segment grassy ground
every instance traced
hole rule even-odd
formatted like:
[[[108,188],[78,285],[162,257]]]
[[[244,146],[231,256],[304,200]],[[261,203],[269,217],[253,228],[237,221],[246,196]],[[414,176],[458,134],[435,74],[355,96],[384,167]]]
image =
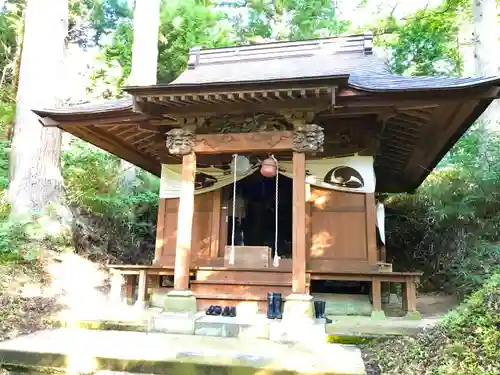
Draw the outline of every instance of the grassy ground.
[[[370,374],[407,375],[491,375],[500,374],[500,273],[492,277],[487,285],[473,295],[460,307],[448,315],[439,326],[412,337],[406,337],[394,340],[375,341],[364,347],[364,356]]]
[[[60,308],[55,297],[44,295],[43,290],[50,282],[50,278],[46,272],[43,262],[23,264],[0,264],[0,341],[8,339],[19,335],[33,332],[50,326],[49,319]]]

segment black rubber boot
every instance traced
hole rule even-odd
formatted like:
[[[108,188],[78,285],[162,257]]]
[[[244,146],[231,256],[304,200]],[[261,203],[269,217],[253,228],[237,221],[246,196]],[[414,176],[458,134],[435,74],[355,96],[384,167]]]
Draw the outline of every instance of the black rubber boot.
[[[206,315],[212,315],[213,313],[213,311],[215,307],[214,305],[210,305],[208,309],[206,311]]]
[[[326,301],[320,301],[321,306],[320,311],[321,309],[321,318],[324,319],[325,319],[325,324],[333,323],[332,322],[332,320],[327,317],[326,318],[325,312],[326,314]]]
[[[322,305],[321,304],[322,301],[319,301],[315,300],[314,303],[315,319],[320,319],[321,309]]]
[[[276,317],[274,303],[274,293],[270,292],[268,292],[267,295],[267,318],[270,319],[275,319]]]
[[[236,312],[236,308],[237,307],[234,306],[230,307],[230,309],[229,316],[232,317],[236,317],[237,313]]]
[[[282,319],[282,298],[281,293],[274,292],[273,295],[273,302],[275,319]]]
[[[226,308],[225,306],[221,315],[226,317],[230,316],[230,307],[226,306]]]
[[[220,316],[222,312],[222,307],[218,305],[214,306],[214,307],[213,311],[211,315],[218,316]]]

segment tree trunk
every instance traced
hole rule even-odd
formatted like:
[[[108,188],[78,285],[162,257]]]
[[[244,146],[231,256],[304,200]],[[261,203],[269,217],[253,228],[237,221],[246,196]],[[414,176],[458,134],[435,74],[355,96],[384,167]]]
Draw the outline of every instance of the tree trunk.
[[[472,0],[472,6],[474,21],[474,35],[473,39],[475,70],[475,75],[489,77],[499,75],[499,61],[496,55],[500,48],[498,37],[500,29],[498,23],[497,16],[498,12],[496,0]],[[486,155],[488,140],[491,135],[500,135],[500,103],[494,101],[483,114],[479,120],[479,129],[481,133],[481,142],[480,153]]]
[[[134,85],[154,85],[157,81],[158,40],[159,27],[160,23],[160,0],[136,0],[134,12],[134,33],[132,51],[132,64],[129,84]]]
[[[158,39],[160,20],[160,0],[136,0],[134,12],[134,34],[132,50],[132,61],[131,74],[129,78],[129,84],[134,85],[154,85],[157,81]],[[121,160],[120,167],[120,186],[126,189],[132,186],[137,174],[137,170],[134,165],[124,160]]]
[[[43,128],[32,109],[41,108],[50,108],[58,105],[58,100],[61,96],[60,72],[63,68],[65,49],[65,40],[68,28],[68,0],[51,0],[51,6],[47,6],[46,0],[28,0],[26,10],[23,48],[22,52],[17,96],[16,115],[10,162],[10,181],[8,195],[14,215],[40,211],[50,203],[60,204],[62,195],[62,177],[60,168],[61,132],[56,128]]]

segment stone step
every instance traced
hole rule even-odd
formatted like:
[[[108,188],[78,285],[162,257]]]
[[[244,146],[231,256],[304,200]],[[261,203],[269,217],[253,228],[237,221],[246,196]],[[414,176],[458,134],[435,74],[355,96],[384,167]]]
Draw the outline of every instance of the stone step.
[[[30,373],[45,370],[66,370],[71,373],[95,373],[99,371],[115,371],[146,374],[200,374],[205,373],[287,375],[297,374],[320,375],[362,375],[366,373],[359,349],[352,346],[320,343],[310,344],[301,342],[293,343],[281,343],[262,339],[200,336],[134,332],[104,331],[97,331],[78,329],[57,329],[38,332],[0,343],[0,363]]]
[[[241,296],[229,295],[224,295],[220,294],[216,296],[203,294],[195,294],[198,310],[205,311],[212,305],[227,306],[233,306],[237,308],[238,314],[248,315],[258,313],[265,313],[267,309],[267,302],[265,298],[257,297],[248,297],[242,298]]]
[[[268,339],[270,322],[262,315],[256,315],[252,318],[213,316],[208,316],[204,315],[196,319],[195,324],[195,335],[206,336],[231,337],[238,337],[257,338]]]

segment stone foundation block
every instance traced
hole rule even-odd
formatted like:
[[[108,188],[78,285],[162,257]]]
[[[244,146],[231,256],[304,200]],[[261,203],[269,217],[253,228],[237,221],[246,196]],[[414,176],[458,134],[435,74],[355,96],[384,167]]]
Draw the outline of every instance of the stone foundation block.
[[[384,311],[380,310],[381,311],[374,310],[373,312],[372,310],[371,318],[375,320],[382,320],[386,319],[386,316]]]
[[[193,293],[189,290],[184,291],[172,291],[167,294],[165,298],[164,307],[165,312],[176,313],[191,313],[193,314],[197,312],[196,299]]]
[[[196,318],[193,314],[181,313],[164,313],[159,316],[154,318],[152,324],[152,331],[165,333],[178,334],[186,334],[191,335],[195,334],[195,322]]]
[[[200,316],[195,323],[195,335],[206,336],[232,337],[259,338],[267,339],[269,335],[269,331],[268,324],[266,319],[246,319],[238,317],[206,316]]]

